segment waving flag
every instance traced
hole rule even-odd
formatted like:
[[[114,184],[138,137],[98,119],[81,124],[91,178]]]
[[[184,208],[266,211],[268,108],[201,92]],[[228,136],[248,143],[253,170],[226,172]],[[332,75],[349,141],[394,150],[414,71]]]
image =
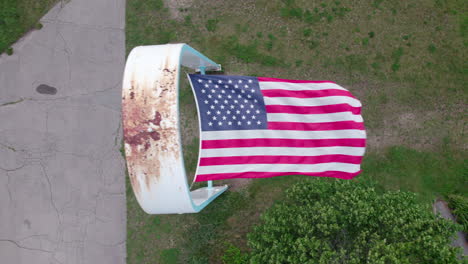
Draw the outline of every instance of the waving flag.
[[[197,75],[191,74],[189,78],[196,97],[201,126],[201,144],[199,164],[197,168],[195,181],[204,181],[237,178],[256,178],[286,175],[305,175],[351,179],[360,173],[360,164],[365,151],[366,132],[361,114],[361,103],[349,91],[330,81],[318,81],[290,80],[260,77],[213,75]]]

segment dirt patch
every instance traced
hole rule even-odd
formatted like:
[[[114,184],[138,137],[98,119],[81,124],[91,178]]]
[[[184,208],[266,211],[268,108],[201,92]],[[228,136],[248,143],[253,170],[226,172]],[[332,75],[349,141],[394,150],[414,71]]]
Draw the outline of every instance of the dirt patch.
[[[411,111],[402,109],[398,112],[385,111],[383,119],[378,127],[367,128],[367,149],[373,151],[378,151],[394,145],[401,145],[420,150],[434,150],[443,143],[443,138],[450,138],[453,144],[460,148],[465,149],[466,145],[462,137],[465,124],[459,120],[458,114],[453,112],[449,113],[440,109],[436,109],[429,111]],[[395,110],[397,108],[390,108]]]
[[[367,147],[374,150],[383,149],[389,146],[396,145],[401,145],[410,138],[412,138],[408,136],[414,131],[423,127],[423,121],[422,115],[412,112],[406,112],[398,114],[387,114],[385,119],[382,122],[383,126],[376,129],[367,129]]]
[[[176,20],[183,20],[184,16],[184,14],[187,10],[189,8],[192,6],[193,0],[164,0],[165,4],[168,8],[170,12],[171,18],[172,18]]]
[[[229,189],[232,191],[241,191],[248,187],[248,186],[252,181],[254,179],[250,178],[239,178],[237,179],[233,179],[229,180],[228,185],[229,183]]]

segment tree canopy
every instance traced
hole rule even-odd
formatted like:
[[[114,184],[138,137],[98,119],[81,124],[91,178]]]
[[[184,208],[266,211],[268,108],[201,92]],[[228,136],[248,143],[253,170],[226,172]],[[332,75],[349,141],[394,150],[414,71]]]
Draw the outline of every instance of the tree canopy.
[[[449,245],[451,240],[459,226],[432,214],[427,205],[419,203],[414,193],[398,191],[379,192],[371,186],[353,181],[319,179],[296,184],[288,190],[285,200],[269,209],[262,217],[262,221],[248,237],[248,243],[252,251],[249,256],[250,263],[375,263],[457,263],[457,249]]]

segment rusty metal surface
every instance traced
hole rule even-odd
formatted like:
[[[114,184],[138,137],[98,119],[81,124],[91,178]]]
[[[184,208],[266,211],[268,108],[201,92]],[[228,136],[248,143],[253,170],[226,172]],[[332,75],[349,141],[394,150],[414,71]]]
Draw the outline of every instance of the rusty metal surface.
[[[179,139],[177,127],[177,94],[178,68],[178,58],[166,57],[164,61],[155,62],[155,66],[150,72],[142,72],[140,67],[133,67],[134,71],[130,73],[130,86],[123,89],[122,100],[122,112],[124,136],[125,150],[129,174],[132,186],[137,197],[143,188],[151,189],[151,183],[157,183],[161,175],[161,162],[169,158],[179,160],[181,156]]]
[[[122,99],[122,117],[125,152],[130,181],[138,202],[144,211],[150,214],[185,213],[194,213],[199,211],[227,189],[227,185],[211,189],[203,188],[195,193],[190,191],[184,166],[179,124],[178,97],[180,65],[192,65],[194,70],[208,66],[214,69],[220,69],[220,66],[186,44],[167,44],[165,45],[143,46],[134,48],[129,55],[126,63],[123,82]]]

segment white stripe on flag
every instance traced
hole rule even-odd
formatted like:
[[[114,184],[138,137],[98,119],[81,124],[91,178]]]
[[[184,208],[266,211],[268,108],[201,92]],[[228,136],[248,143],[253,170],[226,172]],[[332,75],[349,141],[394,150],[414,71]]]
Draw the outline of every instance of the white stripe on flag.
[[[366,134],[365,130],[352,129],[348,130],[341,130],[319,131],[302,131],[280,130],[264,130],[261,129],[257,130],[236,130],[214,131],[202,131],[201,140],[206,140],[239,139],[260,138],[274,138],[297,139],[328,139],[351,138],[366,138]]]
[[[262,90],[277,89],[294,91],[309,90],[323,90],[332,89],[343,90],[348,91],[348,90],[336,84],[332,83],[297,83],[277,82],[259,82],[260,89]]]
[[[341,163],[331,162],[333,163],[309,164],[256,164],[226,165],[204,166],[199,166],[198,169],[197,174],[229,173],[256,172],[315,172],[336,171],[340,171],[352,173],[356,172],[360,170],[360,164],[355,164]]]
[[[275,122],[294,122],[315,123],[329,122],[342,121],[348,121],[363,122],[363,119],[361,115],[355,115],[350,112],[338,112],[340,113],[318,114],[298,114],[276,113],[268,113],[267,116],[268,121]]]
[[[280,105],[303,106],[320,106],[329,105],[342,104],[346,103],[354,107],[361,107],[360,101],[351,97],[345,96],[332,96],[313,98],[304,98],[282,97],[268,97],[264,96],[265,104],[268,105]]]
[[[305,155],[310,156],[333,155],[342,155],[363,156],[365,152],[365,147],[327,147],[305,148],[277,147],[252,147],[250,148],[230,148],[208,149],[202,149],[200,153],[200,158],[209,157],[253,156],[271,155],[272,156],[303,156]]]

